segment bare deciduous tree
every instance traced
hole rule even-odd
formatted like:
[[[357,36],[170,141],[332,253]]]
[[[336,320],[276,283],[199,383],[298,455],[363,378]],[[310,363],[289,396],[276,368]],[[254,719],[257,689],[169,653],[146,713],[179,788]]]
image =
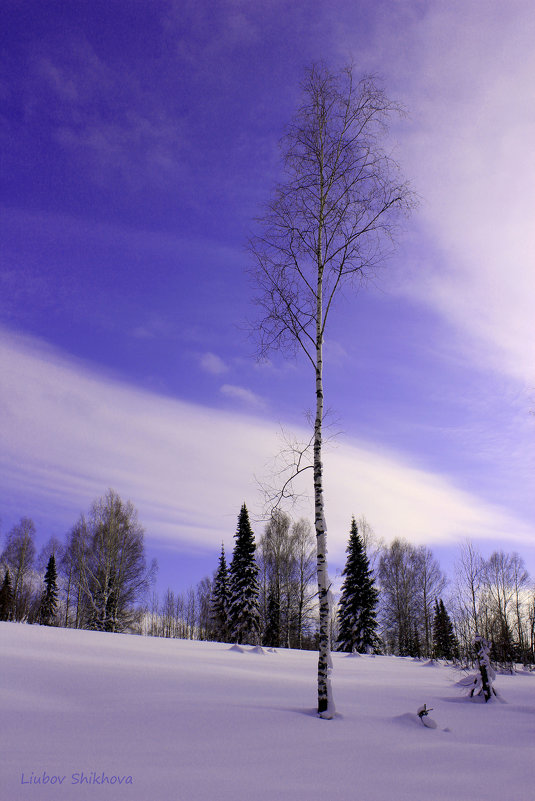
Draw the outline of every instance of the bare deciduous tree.
[[[259,543],[259,564],[261,577],[260,586],[261,612],[264,622],[264,641],[266,645],[277,647],[286,645],[289,647],[289,607],[291,599],[290,592],[290,577],[292,568],[290,530],[291,521],[289,516],[281,510],[275,510],[265,529]]]
[[[514,610],[515,624],[519,653],[523,661],[527,661],[528,657],[529,643],[529,633],[524,625],[524,621],[528,619],[525,611],[526,603],[528,599],[528,589],[530,581],[529,574],[525,567],[525,563],[518,553],[513,553],[511,561],[511,576],[514,594]]]
[[[375,570],[380,555],[385,546],[384,541],[376,533],[363,513],[356,521],[358,531],[364,546],[369,563],[370,569]]]
[[[380,588],[380,616],[383,630],[382,634],[387,650],[401,656],[410,655],[417,656],[419,649],[419,626],[421,618],[418,594],[419,588],[419,570],[420,566],[416,548],[404,540],[396,539],[383,552],[379,560],[378,577]]]
[[[426,656],[431,657],[433,650],[433,622],[435,601],[440,597],[447,583],[438,563],[429,548],[421,545],[416,552],[419,564],[418,589],[422,619],[424,646],[424,652]]]
[[[467,541],[460,545],[459,556],[455,564],[455,588],[452,601],[454,611],[456,632],[464,655],[470,655],[475,636],[481,630],[481,597],[483,582],[483,572],[484,560],[471,541]]]
[[[108,631],[123,631],[134,622],[136,615],[134,604],[143,598],[152,583],[156,570],[155,561],[147,568],[144,550],[144,531],[137,519],[137,512],[131,502],[123,502],[116,492],[110,489],[105,496],[94,502],[87,519],[81,518],[71,537],[72,557],[68,566],[74,566],[73,577],[78,586],[78,596],[82,605],[81,616],[85,627]]]
[[[211,640],[213,627],[212,624],[210,603],[212,592],[212,579],[205,577],[197,584],[196,590],[197,596],[197,638],[201,640]]]
[[[18,621],[25,620],[30,612],[33,590],[31,582],[31,575],[35,559],[35,535],[36,531],[34,521],[24,516],[10,531],[7,536],[6,546],[1,557],[1,564],[9,569],[12,583],[12,611],[13,619]]]
[[[446,580],[437,561],[430,550],[424,546],[417,547],[403,540],[395,539],[388,548],[384,548],[379,561],[378,576],[381,589],[380,599],[384,639],[388,649],[402,655],[431,656],[433,651],[433,617],[435,600],[439,598],[446,584]]]
[[[314,604],[315,592],[310,588],[314,575],[314,543],[309,521],[302,519],[292,524],[290,516],[280,510],[275,510],[260,540],[258,549],[259,555],[260,603],[261,613],[264,623],[264,644],[272,646],[302,647],[304,634],[309,622]]]
[[[311,590],[311,584],[315,573],[314,560],[314,539],[311,526],[308,520],[301,518],[292,526],[292,536],[294,556],[294,568],[293,572],[296,601],[296,626],[298,634],[298,640],[297,647],[301,648],[303,644],[303,637],[308,631],[310,623],[315,607],[315,601],[316,593]]]
[[[483,571],[486,608],[486,618],[488,622],[488,632],[484,632],[493,642],[493,658],[504,664],[512,664],[516,658],[525,660],[524,647],[525,637],[523,629],[522,613],[523,597],[528,586],[529,576],[522,559],[516,552],[511,554],[496,550],[484,563]]]
[[[68,626],[70,622],[75,628],[83,627],[86,607],[83,581],[85,565],[89,555],[90,545],[88,528],[84,517],[82,516],[73,527],[68,535],[66,547],[60,561],[60,571],[63,578],[65,602],[65,618],[64,625]],[[74,615],[71,616],[71,604],[73,600],[73,594],[76,605]]]
[[[487,560],[482,557],[471,542],[461,545],[460,556],[456,564],[456,577],[454,602],[455,625],[464,657],[471,658],[473,652],[472,644],[477,633],[492,643],[492,658],[509,666],[514,660],[533,662],[533,633],[529,594],[531,582],[523,560],[517,553],[493,552]]]
[[[315,410],[312,442],[313,462],[301,469],[313,468],[313,476],[319,607],[318,712],[322,718],[332,718],[335,711],[330,678],[330,584],[327,567],[327,533],[323,488],[322,431],[324,417],[323,350],[327,321],[337,296],[343,287],[365,277],[383,261],[402,213],[407,212],[414,201],[393,159],[383,148],[382,141],[391,115],[401,109],[390,101],[372,76],[355,82],[351,66],[333,74],[323,63],[307,71],[303,87],[304,100],[281,143],[287,176],[277,189],[261,221],[261,232],[250,241],[250,249],[254,263],[253,273],[259,291],[256,300],[260,310],[260,320],[255,327],[259,341],[259,354],[265,356],[272,348],[303,352],[315,375]]]

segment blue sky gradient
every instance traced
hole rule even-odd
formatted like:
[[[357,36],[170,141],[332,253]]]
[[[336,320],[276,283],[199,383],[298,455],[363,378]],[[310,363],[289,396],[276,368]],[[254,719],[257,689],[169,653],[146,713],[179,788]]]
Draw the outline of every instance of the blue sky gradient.
[[[159,556],[161,586],[183,587],[215,569],[221,540],[230,549],[241,502],[260,516],[261,498],[254,479],[267,475],[282,429],[306,436],[305,412],[313,406],[313,377],[306,362],[279,355],[259,365],[243,324],[254,315],[245,244],[281,171],[278,142],[298,104],[303,70],[314,60],[323,59],[335,69],[352,60],[357,74],[378,73],[391,97],[406,105],[408,116],[394,122],[388,143],[421,200],[392,258],[367,286],[340,299],[326,337],[326,399],[339,435],[326,457],[328,518],[332,572],[342,567],[351,514],[364,515],[386,542],[398,535],[432,547],[451,563],[458,542],[473,537],[486,553],[497,547],[519,551],[535,573],[534,481],[535,307],[535,87],[535,13],[529,0],[448,2],[261,2],[60,2],[7,0],[3,8],[0,132],[0,366],[0,532],[5,534],[22,514],[35,518],[41,543],[53,534],[62,538],[77,516],[110,486],[135,503],[146,529],[149,554]]]

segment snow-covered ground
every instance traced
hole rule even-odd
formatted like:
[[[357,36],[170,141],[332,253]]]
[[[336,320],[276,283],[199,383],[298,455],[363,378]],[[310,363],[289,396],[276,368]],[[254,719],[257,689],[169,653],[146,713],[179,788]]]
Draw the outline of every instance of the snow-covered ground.
[[[503,699],[485,705],[465,700],[466,692],[456,684],[462,675],[450,668],[395,657],[353,657],[334,653],[333,687],[339,715],[332,721],[319,720],[314,714],[316,654],[296,651],[231,650],[228,645],[86,632],[0,622],[0,798],[9,801],[84,801],[88,799],[146,801],[424,801],[529,801],[535,800],[535,675],[498,676],[495,685]],[[425,702],[438,728],[425,728],[415,713]]]

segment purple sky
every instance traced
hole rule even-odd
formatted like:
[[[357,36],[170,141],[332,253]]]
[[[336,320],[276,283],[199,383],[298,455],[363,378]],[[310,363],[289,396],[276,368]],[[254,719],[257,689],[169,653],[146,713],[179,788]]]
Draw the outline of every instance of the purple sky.
[[[472,537],[486,554],[497,547],[519,551],[535,574],[534,474],[535,390],[535,225],[535,14],[531,0],[284,2],[217,1],[143,2],[8,0],[3,5],[0,87],[1,190],[0,319],[0,510],[2,535],[23,515],[34,517],[42,544],[53,533],[61,538],[81,513],[110,486],[134,503],[146,528],[148,552],[160,560],[160,585],[181,589],[215,569],[221,540],[231,550],[238,511],[245,499],[254,518],[262,508],[254,477],[263,478],[280,444],[279,431],[303,432],[315,385],[307,363],[279,357],[259,366],[242,324],[254,312],[244,244],[280,172],[278,141],[297,104],[304,67],[320,57],[336,68],[353,59],[356,72],[381,74],[389,96],[405,104],[410,116],[394,125],[390,145],[421,200],[393,259],[378,273],[376,284],[340,301],[327,336],[326,400],[342,433],[326,454],[327,508],[332,574],[342,567],[351,514],[363,515],[386,542],[398,535],[430,546],[447,566],[461,540]]]

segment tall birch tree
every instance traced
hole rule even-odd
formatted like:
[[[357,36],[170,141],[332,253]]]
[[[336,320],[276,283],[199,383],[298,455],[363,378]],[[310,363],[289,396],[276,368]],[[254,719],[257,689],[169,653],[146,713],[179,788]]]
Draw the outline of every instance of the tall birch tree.
[[[412,195],[399,173],[398,166],[382,145],[391,115],[401,110],[389,99],[373,77],[366,76],[356,82],[351,66],[336,73],[321,63],[312,66],[306,73],[302,88],[303,100],[281,143],[285,172],[284,180],[277,186],[260,222],[260,232],[250,241],[260,318],[255,328],[258,335],[260,356],[265,356],[272,349],[289,349],[295,353],[300,350],[309,362],[315,378],[315,411],[311,444],[313,452],[312,464],[304,465],[298,458],[294,476],[311,467],[313,476],[319,610],[318,713],[321,718],[333,718],[335,710],[331,687],[329,624],[331,617],[330,585],[327,563],[327,534],[323,482],[322,440],[324,416],[323,350],[327,322],[336,297],[345,285],[355,284],[381,263],[390,247],[400,216],[412,206]],[[288,490],[287,482],[280,495]]]

